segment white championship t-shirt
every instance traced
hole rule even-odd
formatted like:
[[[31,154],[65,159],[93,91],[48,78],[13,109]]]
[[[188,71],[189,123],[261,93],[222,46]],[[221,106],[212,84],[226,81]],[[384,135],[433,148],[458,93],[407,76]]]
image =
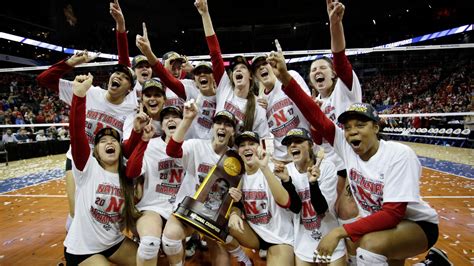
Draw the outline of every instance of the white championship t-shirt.
[[[293,246],[293,236],[292,213],[288,210],[278,206],[272,194],[267,181],[261,170],[259,170],[252,175],[244,174],[242,180],[242,190],[243,194],[242,199],[246,220],[255,233],[265,241],[272,244],[287,244]],[[274,166],[270,164],[272,171]]]
[[[412,149],[405,145],[396,142],[380,140],[378,151],[367,161],[363,161],[353,150],[345,138],[342,130],[336,127],[334,149],[344,161],[348,174],[351,190],[355,200],[359,208],[359,213],[361,217],[366,217],[382,209],[383,202],[408,202],[405,218],[412,221],[424,221],[438,224],[438,216],[435,210],[431,208],[428,204],[421,199],[419,189],[419,184],[422,170],[420,162]]]
[[[353,70],[351,75],[353,76],[351,90],[344,83],[341,79],[337,79],[335,87],[333,91],[330,96],[325,98],[321,98],[321,95],[318,95],[317,99],[323,102],[320,107],[324,114],[339,127],[342,128],[342,125],[337,124],[337,119],[341,113],[345,112],[350,105],[354,103],[362,102],[362,91],[360,83],[357,76]],[[321,146],[325,149],[325,158],[332,161],[335,164],[337,172],[338,171],[345,169],[343,163],[342,159],[335,153],[333,148],[323,137],[323,142]]]
[[[75,216],[67,234],[64,243],[68,253],[77,255],[98,253],[108,249],[122,241],[125,237],[121,232],[119,222],[122,220],[121,211],[124,206],[124,200],[120,185],[118,174],[109,172],[103,169],[91,153],[83,171],[79,171],[73,163],[73,174],[75,178],[76,187],[75,200]]]
[[[127,95],[122,103],[117,105],[109,102],[106,98],[107,91],[99,87],[93,86],[87,91],[86,98],[86,134],[90,147],[93,148],[94,144],[94,137],[99,130],[105,127],[113,128],[119,132],[122,137],[124,136],[123,132],[131,132],[133,125],[133,121],[138,103],[135,91],[132,91]],[[73,82],[61,79],[59,80],[59,98],[67,104],[71,105],[73,96]],[[70,148],[66,156],[71,160]]]
[[[245,108],[248,100],[245,98],[241,98],[235,95],[228,75],[224,73],[216,91],[217,106],[216,111],[226,110],[234,114],[238,122],[237,128],[237,132],[242,132],[243,126],[243,122],[245,118]],[[254,121],[252,131],[257,132],[261,138],[268,137],[270,136],[265,111],[262,107],[258,105],[256,99]]]
[[[288,173],[291,177],[296,190],[302,201],[302,208],[300,214],[293,214],[294,236],[294,251],[296,256],[300,259],[307,262],[313,262],[313,252],[318,247],[319,241],[333,229],[339,226],[334,209],[334,206],[337,196],[336,188],[337,184],[337,176],[335,167],[333,163],[325,159],[321,162],[320,169],[320,176],[318,179],[318,185],[328,205],[328,210],[323,214],[317,215],[311,202],[310,186],[308,181],[307,172],[301,173],[298,171],[294,163],[287,164]],[[332,255],[332,262],[345,255],[345,249],[344,240],[341,239]]]
[[[215,153],[212,147],[211,140],[193,139],[184,141],[182,147],[183,153],[182,160],[182,164],[186,174],[181,188],[176,197],[176,202],[181,203],[185,196],[193,196],[198,187],[207,175],[211,168],[216,165],[221,156]]]
[[[136,206],[138,210],[143,211],[147,210],[156,212],[166,219],[168,219],[173,210],[176,200],[176,195],[180,188],[184,178],[184,171],[181,165],[181,159],[173,158],[169,157],[166,153],[166,144],[161,137],[157,137],[150,140],[146,149],[143,159],[141,174],[145,174],[145,178],[143,190],[143,196]]]
[[[286,161],[290,159],[287,153],[287,147],[281,144],[281,142],[289,130],[296,128],[306,128],[309,132],[310,125],[294,102],[282,91],[282,84],[277,78],[273,89],[267,94],[261,95],[258,97],[266,98],[268,103],[266,114],[269,128],[274,137],[274,153],[273,155],[276,159]],[[296,71],[290,70],[289,72],[307,95],[311,96],[310,91],[304,80]]]

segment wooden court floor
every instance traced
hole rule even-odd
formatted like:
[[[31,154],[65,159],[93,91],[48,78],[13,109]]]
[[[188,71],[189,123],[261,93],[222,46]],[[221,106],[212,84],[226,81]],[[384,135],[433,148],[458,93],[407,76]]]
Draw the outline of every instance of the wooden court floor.
[[[57,265],[64,262],[63,255],[63,242],[65,235],[65,223],[67,212],[67,204],[63,178],[50,181],[0,195],[0,265]],[[431,204],[438,212],[440,216],[440,236],[436,246],[446,251],[452,262],[456,265],[474,265],[474,180],[424,168],[421,183],[421,193],[425,200]],[[208,253],[199,251],[186,265],[211,265]],[[256,265],[265,265],[265,261],[261,260],[258,255],[249,250],[245,251],[253,258]],[[411,265],[423,258],[424,253],[417,257],[408,259],[405,265]],[[159,262],[160,265],[168,265],[163,257]],[[4,172],[6,168],[3,163],[0,167],[0,173]],[[232,265],[237,265],[234,260]]]

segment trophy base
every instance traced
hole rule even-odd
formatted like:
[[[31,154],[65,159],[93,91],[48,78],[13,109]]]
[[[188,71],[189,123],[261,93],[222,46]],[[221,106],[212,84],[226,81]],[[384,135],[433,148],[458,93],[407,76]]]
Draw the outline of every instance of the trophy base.
[[[225,243],[228,233],[227,225],[226,224],[227,220],[222,219],[223,224],[218,223],[220,219],[216,222],[209,218],[215,216],[215,213],[208,209],[200,202],[192,198],[187,196],[178,206],[177,210],[172,214],[188,224],[197,230],[206,235],[220,242]]]

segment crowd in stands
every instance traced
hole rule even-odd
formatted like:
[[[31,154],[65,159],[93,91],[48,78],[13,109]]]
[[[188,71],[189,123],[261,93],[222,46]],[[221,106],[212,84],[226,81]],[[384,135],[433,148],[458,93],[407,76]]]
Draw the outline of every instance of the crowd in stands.
[[[363,89],[363,101],[371,103],[382,114],[433,113],[466,112],[473,111],[472,97],[474,74],[474,63],[473,59],[457,60],[451,64],[446,64],[449,57],[444,59],[436,63],[431,62],[426,66],[422,64],[414,66],[409,60],[405,61],[394,70],[389,68],[385,69],[381,68],[373,75],[361,75],[360,79]],[[0,78],[0,125],[14,125],[50,123],[69,123],[69,106],[60,101],[57,93],[38,86],[35,80],[35,73],[24,73],[1,73]],[[416,117],[418,118],[387,119],[386,124],[393,127],[399,126],[419,128],[423,126],[427,128],[447,123],[453,120],[462,121],[464,117],[436,117],[432,118]],[[108,69],[93,69],[95,76],[94,84],[106,86]],[[307,76],[309,66],[303,62],[289,66],[298,71],[303,77]],[[47,136],[52,131],[45,128]],[[33,129],[27,128],[29,132],[34,133]],[[14,133],[19,133],[16,128]],[[355,68],[356,72],[361,70]]]

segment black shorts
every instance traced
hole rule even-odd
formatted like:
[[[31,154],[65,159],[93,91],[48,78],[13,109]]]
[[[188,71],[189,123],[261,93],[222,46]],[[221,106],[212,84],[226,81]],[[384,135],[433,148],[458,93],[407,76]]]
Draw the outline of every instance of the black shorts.
[[[344,170],[337,171],[337,175],[344,178],[347,178],[347,173],[346,169],[342,169]]]
[[[257,236],[259,243],[259,249],[263,250],[267,250],[271,247],[275,245],[276,245],[278,244],[270,243],[269,243],[264,240],[257,234],[255,235]]]
[[[111,256],[118,250],[125,239],[108,249],[104,250],[104,251],[92,254],[77,255],[71,254],[66,251],[66,247],[64,247],[64,255],[68,266],[74,266],[78,265],[90,257],[97,254],[100,254],[107,258]]]
[[[72,169],[72,163],[71,159],[67,158],[66,161],[65,167],[65,171],[71,171]]]
[[[419,225],[424,232],[427,238],[428,242],[428,249],[430,249],[437,241],[439,235],[439,231],[438,224],[434,224],[429,222],[423,221],[416,221],[415,223]]]

